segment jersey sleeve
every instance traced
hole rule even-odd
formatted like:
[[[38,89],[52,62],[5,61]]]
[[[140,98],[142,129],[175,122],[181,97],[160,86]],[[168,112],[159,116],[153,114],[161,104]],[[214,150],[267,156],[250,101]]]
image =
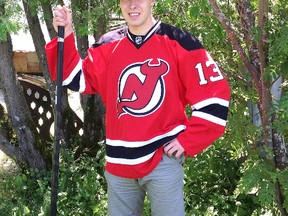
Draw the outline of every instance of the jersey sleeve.
[[[100,71],[96,73],[99,68],[105,70],[105,65],[100,61],[102,60],[100,51],[95,51],[92,47],[88,51],[88,56],[82,60],[79,55],[75,45],[75,39],[73,34],[72,34],[65,38],[64,45],[64,49],[63,72],[63,85],[72,90],[77,91],[81,93],[88,94],[99,93],[99,76],[104,73]],[[46,50],[48,65],[50,72],[51,77],[53,81],[56,81],[57,75],[57,48],[58,46],[57,37],[50,42],[45,46]],[[98,59],[96,63],[94,59]],[[96,70],[95,65],[98,65]]]
[[[177,138],[185,150],[188,155],[193,156],[197,154],[209,146],[223,134],[225,130],[228,112],[228,108],[230,96],[230,89],[227,81],[222,74],[215,62],[204,48],[198,48],[194,50],[186,50],[182,47],[178,50],[179,64],[179,74],[185,93],[185,104],[189,104],[192,109],[192,115],[187,124],[187,127],[184,132],[180,134]]]

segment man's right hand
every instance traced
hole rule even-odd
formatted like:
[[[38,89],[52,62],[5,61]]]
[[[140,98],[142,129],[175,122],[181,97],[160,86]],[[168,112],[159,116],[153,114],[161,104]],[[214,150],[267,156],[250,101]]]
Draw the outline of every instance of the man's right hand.
[[[72,16],[70,10],[65,6],[57,5],[56,9],[53,12],[53,25],[56,32],[58,32],[58,26],[64,26],[65,30],[64,37],[65,38],[70,35],[73,31],[72,22]]]

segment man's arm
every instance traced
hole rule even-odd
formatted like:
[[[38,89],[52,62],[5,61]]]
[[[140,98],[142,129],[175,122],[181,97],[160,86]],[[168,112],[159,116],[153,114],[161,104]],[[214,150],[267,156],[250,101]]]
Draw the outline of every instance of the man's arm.
[[[210,56],[205,49],[195,49],[184,54],[180,68],[181,79],[185,89],[185,98],[192,109],[192,115],[184,132],[178,135],[177,139],[188,155],[193,156],[197,154],[209,146],[223,134],[225,130],[228,112],[228,108],[230,96],[230,89],[227,81],[222,74],[215,62]]]

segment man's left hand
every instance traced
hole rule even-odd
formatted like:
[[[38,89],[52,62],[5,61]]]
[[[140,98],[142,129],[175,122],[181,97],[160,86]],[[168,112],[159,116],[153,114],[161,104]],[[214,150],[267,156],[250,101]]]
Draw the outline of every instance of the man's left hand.
[[[181,145],[177,139],[178,138],[175,138],[164,145],[164,153],[170,157],[172,157],[179,158],[185,151],[183,147]]]

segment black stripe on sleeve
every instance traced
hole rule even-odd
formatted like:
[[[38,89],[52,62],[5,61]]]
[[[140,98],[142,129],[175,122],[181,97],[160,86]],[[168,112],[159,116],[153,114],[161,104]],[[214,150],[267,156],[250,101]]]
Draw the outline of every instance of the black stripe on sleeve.
[[[79,91],[80,87],[80,82],[81,70],[80,70],[73,79],[67,86],[66,84],[66,87],[73,91],[77,91],[75,92]]]
[[[198,110],[196,111],[198,111],[209,114],[222,119],[225,120],[227,120],[228,112],[228,107],[220,105],[221,104],[212,104],[207,106],[206,106]]]

